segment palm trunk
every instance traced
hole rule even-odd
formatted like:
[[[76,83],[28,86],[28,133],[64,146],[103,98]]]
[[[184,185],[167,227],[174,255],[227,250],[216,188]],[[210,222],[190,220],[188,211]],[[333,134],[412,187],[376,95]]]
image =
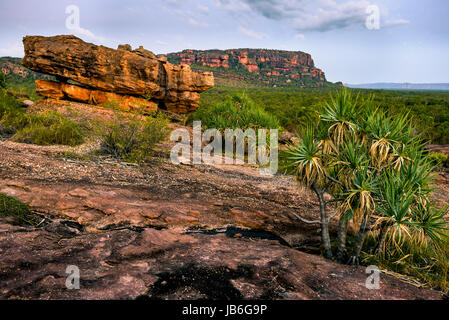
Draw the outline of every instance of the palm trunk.
[[[316,185],[312,185],[313,189],[317,195],[318,197],[320,209],[321,231],[321,238],[322,244],[324,248],[324,254],[326,258],[331,259],[332,259],[332,252],[329,232],[327,215],[326,212],[326,203],[324,199],[324,190],[319,189]]]
[[[379,235],[378,243],[375,251],[376,255],[380,256],[382,253],[383,249],[386,239],[388,227],[389,226],[385,223],[383,223],[381,227],[381,229]]]
[[[370,228],[369,223],[369,216],[368,211],[365,211],[359,231],[355,242],[354,245],[353,253],[349,261],[350,266],[351,265],[357,265],[359,264],[359,260],[362,247],[367,234]]]
[[[344,214],[340,218],[339,223],[337,240],[338,244],[337,253],[337,261],[341,263],[343,262],[345,256],[346,250],[346,240],[347,234],[348,222]]]

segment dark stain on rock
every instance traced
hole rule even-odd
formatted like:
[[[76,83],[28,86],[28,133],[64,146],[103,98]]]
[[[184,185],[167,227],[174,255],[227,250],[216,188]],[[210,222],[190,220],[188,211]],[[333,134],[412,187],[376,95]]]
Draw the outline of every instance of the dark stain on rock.
[[[237,235],[242,238],[253,239],[260,239],[273,240],[277,241],[282,245],[289,247],[291,247],[284,239],[271,232],[265,230],[249,229],[245,229],[233,226],[229,226],[225,228],[207,229],[200,229],[198,230],[192,229],[185,234],[192,234],[199,233],[209,235],[226,234],[226,237],[233,238]]]

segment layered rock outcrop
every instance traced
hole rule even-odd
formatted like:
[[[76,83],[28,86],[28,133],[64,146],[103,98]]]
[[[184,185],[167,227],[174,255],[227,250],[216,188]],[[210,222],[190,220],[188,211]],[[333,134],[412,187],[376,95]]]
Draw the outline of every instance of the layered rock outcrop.
[[[168,54],[167,56],[169,61],[175,64],[184,65],[191,65],[194,70],[205,70],[208,68],[217,68],[218,74],[223,77],[232,78],[239,77],[243,80],[256,80],[260,82],[272,83],[278,85],[289,84],[307,87],[321,87],[327,82],[323,71],[315,67],[314,62],[310,54],[299,51],[290,51],[255,49],[230,49],[225,51],[219,50],[208,50],[204,51],[194,50],[185,50],[181,52]]]
[[[169,63],[163,58],[158,58],[151,52],[142,47],[132,52],[130,46],[122,45],[117,50],[85,42],[74,36],[56,36],[52,37],[28,36],[23,39],[25,54],[22,64],[33,71],[55,76],[60,82],[64,83],[71,80],[81,85],[72,84],[68,87],[64,85],[58,88],[58,94],[79,101],[84,101],[90,89],[89,95],[108,96],[110,92],[119,95],[121,99],[130,100],[129,96],[138,97],[144,96],[148,100],[162,108],[174,113],[186,113],[197,110],[200,96],[198,94],[214,86],[213,74],[208,72],[200,74],[192,71],[188,65],[176,66]],[[44,95],[46,91],[41,87],[50,83],[40,83],[40,93]],[[70,95],[63,90],[75,93],[79,92],[80,96],[74,94]],[[75,86],[81,88],[75,90]]]
[[[79,101],[79,102],[91,104],[103,104],[109,101],[116,101],[121,109],[125,111],[140,111],[144,113],[149,113],[156,112],[158,108],[158,104],[154,102],[145,99],[132,96],[127,96],[119,95],[115,93],[85,88],[75,85],[53,81],[41,80],[36,80],[36,93],[43,96],[55,99],[62,99]]]

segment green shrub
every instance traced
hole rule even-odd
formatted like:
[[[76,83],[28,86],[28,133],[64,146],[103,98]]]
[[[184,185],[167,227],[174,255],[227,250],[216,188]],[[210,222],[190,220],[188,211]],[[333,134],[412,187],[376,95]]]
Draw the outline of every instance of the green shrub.
[[[5,135],[12,136],[12,140],[20,142],[42,145],[52,145],[57,144],[74,146],[83,143],[84,139],[84,132],[80,125],[58,113],[54,111],[48,111],[38,114],[30,114],[26,113],[17,100],[7,95],[5,91],[0,90],[0,134]]]
[[[156,117],[143,117],[139,115],[135,115],[130,118],[117,113],[113,121],[109,122],[101,131],[100,135],[101,143],[100,152],[104,154],[108,154],[113,156],[118,159],[133,162],[138,162],[145,161],[151,155],[156,144],[168,136],[169,131],[168,126],[168,119],[159,113]]]
[[[6,75],[0,71],[0,88],[6,88]]]
[[[0,193],[0,217],[13,217],[25,223],[33,225],[37,223],[38,218],[32,214],[28,206],[17,200],[13,198],[6,195]]]
[[[428,157],[428,158],[432,163],[438,167],[447,167],[448,165],[448,156],[444,154],[435,152],[432,152]]]
[[[107,100],[109,101],[105,102],[102,104],[100,106],[107,109],[110,109],[117,112],[120,111],[120,105],[118,101],[116,100]]]
[[[214,128],[220,130],[240,128],[244,130],[250,128],[256,130],[262,128],[270,128],[274,129],[279,128],[279,121],[272,115],[267,112],[262,108],[249,99],[245,93],[226,98],[224,102],[215,104],[209,108],[201,108],[192,116],[190,120],[201,120],[202,124],[205,128]]]
[[[15,133],[18,123],[19,119],[23,118],[24,112],[19,103],[16,99],[12,97],[7,94],[6,90],[0,89],[0,135],[10,135]]]
[[[75,122],[66,118],[57,112],[52,111],[48,111],[40,114],[25,114],[23,118],[19,118],[17,122],[18,126],[17,131],[12,139],[19,142],[29,143],[41,145],[64,145],[75,146],[84,143],[84,134],[82,128]]]

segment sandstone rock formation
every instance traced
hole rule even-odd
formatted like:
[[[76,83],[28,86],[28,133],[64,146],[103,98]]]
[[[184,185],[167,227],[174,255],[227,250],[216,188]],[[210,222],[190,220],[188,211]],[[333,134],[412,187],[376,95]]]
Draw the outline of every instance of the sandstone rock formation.
[[[145,99],[132,96],[125,96],[113,93],[85,88],[75,85],[53,81],[41,80],[36,80],[36,93],[43,96],[55,99],[67,99],[92,104],[102,104],[111,101],[117,101],[119,106],[125,111],[141,111],[144,113],[149,113],[156,112],[158,108],[157,103]]]
[[[227,78],[233,78],[237,75],[243,80],[253,80],[280,85],[296,85],[306,87],[322,87],[327,82],[323,71],[315,67],[315,65],[311,55],[300,51],[290,51],[255,49],[230,49],[225,51],[219,50],[208,50],[204,51],[194,50],[186,50],[176,53],[172,53],[168,55],[168,60],[174,64],[187,65],[191,65],[196,70],[216,68],[215,74]]]
[[[87,43],[74,36],[56,36],[52,37],[28,36],[23,39],[25,51],[25,56],[22,62],[24,66],[34,71],[55,76],[63,82],[71,80],[88,87],[94,92],[103,91],[100,95],[106,95],[112,93],[137,97],[142,96],[149,97],[162,108],[171,112],[186,113],[197,110],[199,101],[199,93],[213,87],[214,81],[212,73],[198,73],[192,72],[189,66],[175,66],[169,63],[164,58],[159,59],[151,52],[142,47],[131,52],[129,46],[121,45],[118,50]],[[75,100],[83,101],[87,93],[86,91],[79,89],[82,93],[82,97],[74,96],[70,97],[65,91],[63,95]],[[76,86],[72,84],[71,87],[64,87],[64,89],[73,91]],[[49,84],[40,82],[41,87]],[[45,91],[42,87],[41,94],[45,95]],[[59,88],[59,96],[63,89]]]

